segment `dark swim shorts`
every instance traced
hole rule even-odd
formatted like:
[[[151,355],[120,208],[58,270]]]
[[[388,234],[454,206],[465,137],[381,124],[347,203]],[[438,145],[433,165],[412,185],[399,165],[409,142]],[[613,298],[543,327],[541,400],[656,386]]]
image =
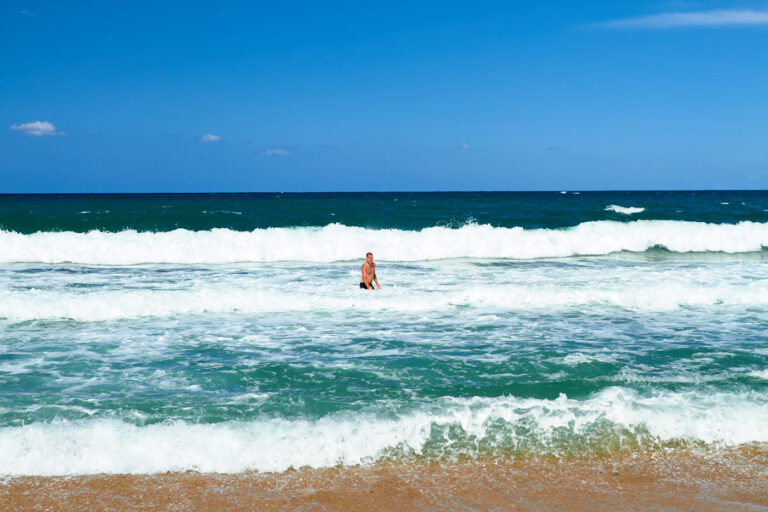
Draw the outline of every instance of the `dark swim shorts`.
[[[365,289],[367,289],[367,287],[365,283],[364,282],[360,282],[360,288]],[[373,289],[373,285],[371,285],[371,289]]]

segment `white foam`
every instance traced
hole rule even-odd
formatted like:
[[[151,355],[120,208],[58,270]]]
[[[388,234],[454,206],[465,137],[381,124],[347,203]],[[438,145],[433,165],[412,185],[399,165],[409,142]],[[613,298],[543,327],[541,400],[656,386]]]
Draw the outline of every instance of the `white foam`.
[[[580,352],[574,352],[576,353],[569,354],[561,358],[555,358],[554,361],[571,366],[576,366],[583,363],[598,362],[607,363],[616,361],[615,355],[610,353],[591,353],[587,354]]]
[[[415,313],[433,311],[447,311],[469,307],[490,311],[587,307],[613,307],[644,311],[669,311],[683,307],[734,306],[768,306],[768,279],[745,286],[672,283],[656,283],[642,285],[632,282],[611,286],[602,282],[575,287],[537,284],[523,285],[475,286],[441,291],[406,288],[390,288],[378,291],[373,295],[350,289],[349,285],[319,288],[302,294],[289,290],[235,288],[227,285],[202,287],[191,290],[138,290],[132,289],[81,293],[33,290],[24,292],[0,291],[0,318],[18,321],[53,319],[71,319],[81,321],[101,321],[155,316],[160,317],[190,314],[365,311]]]
[[[206,231],[175,230],[168,232],[41,232],[27,235],[0,230],[0,263],[15,262],[75,263],[117,265],[148,263],[211,263],[293,261],[327,262],[357,259],[371,250],[379,260],[398,261],[415,261],[466,257],[519,259],[607,254],[620,251],[643,251],[660,245],[674,252],[713,251],[731,253],[759,251],[768,244],[768,223],[743,222],[736,224],[712,224],[696,222],[650,220],[629,222],[600,221],[583,223],[568,229],[542,229],[504,228],[472,224],[457,229],[433,227],[415,231],[388,229],[377,230],[333,224],[324,227],[270,228],[244,232],[221,229]]]
[[[443,398],[410,412],[383,415],[373,412],[341,413],[318,419],[264,419],[252,421],[197,425],[176,420],[148,426],[137,426],[114,419],[96,419],[30,424],[0,429],[0,475],[69,475],[103,473],[150,473],[192,470],[205,472],[282,471],[291,468],[362,464],[375,460],[394,449],[407,453],[451,455],[456,440],[447,428],[460,429],[465,453],[472,454],[480,445],[491,446],[501,441],[506,448],[542,447],[541,452],[559,454],[565,437],[574,442],[594,441],[595,429],[605,424],[604,435],[616,435],[616,428],[623,429],[630,440],[645,432],[651,442],[683,440],[728,445],[768,441],[768,395],[755,393],[660,392],[644,397],[626,388],[609,388],[585,400],[569,399],[563,395],[554,400],[514,398]]]
[[[611,204],[604,209],[607,211],[613,211],[617,213],[625,214],[626,215],[630,215],[643,212],[646,209],[642,207],[625,207],[617,205]]]
[[[752,377],[761,379],[768,380],[768,369],[763,369],[765,370],[757,370],[749,372],[748,375]]]

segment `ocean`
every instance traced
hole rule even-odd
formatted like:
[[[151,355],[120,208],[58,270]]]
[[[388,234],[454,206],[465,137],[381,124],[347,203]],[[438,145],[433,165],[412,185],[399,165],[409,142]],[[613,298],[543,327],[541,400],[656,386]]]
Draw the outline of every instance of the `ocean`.
[[[447,465],[469,460],[504,461],[543,457],[583,459],[702,448],[716,450],[768,443],[768,191],[615,192],[560,192],[66,195],[0,195],[0,476],[60,476],[111,473],[145,474],[188,471],[232,473],[427,461]],[[373,253],[382,290],[360,290],[360,267],[367,251]]]

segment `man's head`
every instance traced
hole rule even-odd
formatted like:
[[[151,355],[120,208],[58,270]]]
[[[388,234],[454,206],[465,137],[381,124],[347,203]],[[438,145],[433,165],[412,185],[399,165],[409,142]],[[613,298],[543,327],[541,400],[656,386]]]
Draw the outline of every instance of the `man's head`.
[[[366,260],[368,263],[372,263],[373,261],[373,253],[369,252],[367,253],[366,254]]]

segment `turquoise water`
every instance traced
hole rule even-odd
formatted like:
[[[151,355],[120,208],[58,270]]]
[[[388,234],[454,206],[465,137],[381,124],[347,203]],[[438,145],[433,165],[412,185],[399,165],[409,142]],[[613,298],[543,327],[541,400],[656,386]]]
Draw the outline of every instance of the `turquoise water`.
[[[543,454],[586,456],[683,444],[734,445],[768,440],[768,218],[767,192],[313,194],[86,196],[1,196],[0,209],[0,474],[74,474],[187,470],[235,472],[360,463],[395,457],[446,458]],[[368,250],[375,252],[382,291],[359,290],[360,264]]]

